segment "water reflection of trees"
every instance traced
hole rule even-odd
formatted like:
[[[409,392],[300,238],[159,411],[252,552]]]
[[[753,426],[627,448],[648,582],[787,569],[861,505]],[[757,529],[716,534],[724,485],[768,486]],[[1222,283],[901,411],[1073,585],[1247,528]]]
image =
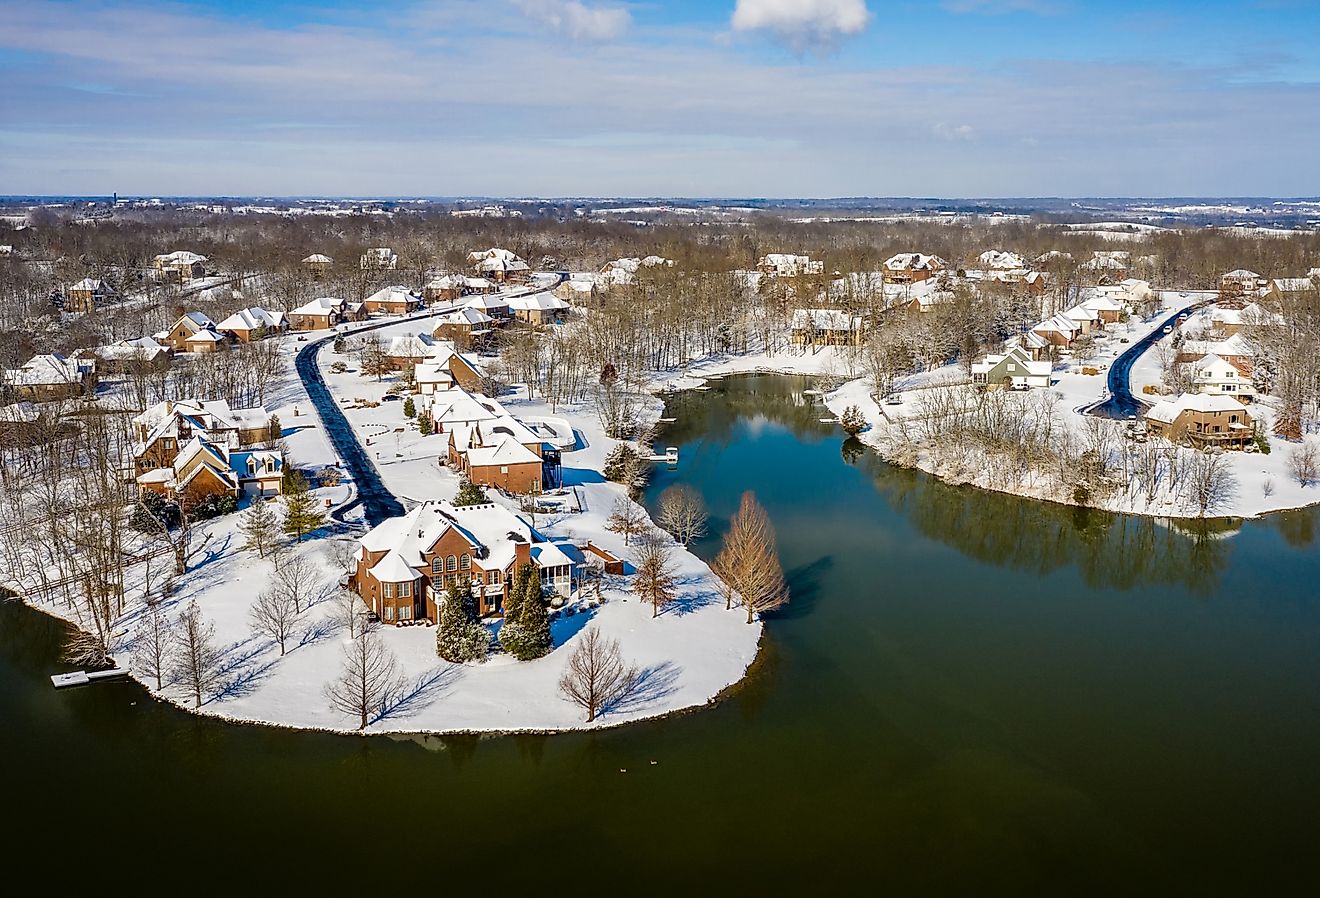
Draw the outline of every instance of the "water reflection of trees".
[[[870,452],[861,463],[878,490],[895,510],[902,511],[922,534],[953,547],[979,561],[1043,575],[1068,566],[1076,566],[1088,586],[1123,589],[1151,585],[1177,585],[1199,594],[1212,591],[1228,564],[1232,542],[1225,538],[1237,529],[1236,521],[1179,522],[1177,527],[1156,518],[1118,515],[1086,508],[1073,508],[965,487],[952,487],[922,473],[889,465]]]
[[[711,392],[681,393],[669,398],[665,414],[677,420],[662,433],[661,440],[677,442],[699,437],[706,441],[726,445],[731,442],[738,427],[746,420],[762,419],[785,427],[799,437],[828,436],[839,432],[835,425],[822,423],[821,419],[832,415],[818,397],[804,395],[802,391],[814,387],[815,380],[809,377],[770,375],[740,375],[713,382]]]

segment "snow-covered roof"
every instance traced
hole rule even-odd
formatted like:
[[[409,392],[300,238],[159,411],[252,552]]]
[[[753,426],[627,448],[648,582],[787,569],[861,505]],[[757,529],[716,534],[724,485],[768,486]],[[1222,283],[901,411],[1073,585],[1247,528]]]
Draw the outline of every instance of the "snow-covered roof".
[[[568,303],[548,293],[538,293],[522,296],[510,297],[508,301],[509,307],[514,310],[525,311],[537,310],[544,311],[564,310],[570,308]]]
[[[393,358],[424,358],[431,354],[435,346],[435,341],[429,334],[419,333],[411,335],[400,335],[392,338],[386,350],[386,355]]]
[[[207,329],[202,329],[186,338],[184,342],[202,344],[210,343],[212,344],[224,342],[225,337],[215,331]]]
[[[95,354],[100,358],[108,360],[152,359],[163,353],[168,353],[168,349],[149,336],[132,340],[123,340],[116,343],[100,347],[95,350]]]
[[[468,463],[473,466],[507,465],[537,463],[541,461],[540,457],[512,437],[505,437],[493,446],[485,447],[472,447],[467,450]]]
[[[455,325],[473,327],[480,327],[491,323],[493,319],[478,308],[467,305],[465,307],[449,313],[439,319],[441,325]]]
[[[416,302],[418,298],[407,287],[400,285],[394,285],[380,289],[367,298],[364,302],[389,303],[401,303],[406,304]]]
[[[1022,346],[1012,346],[1004,353],[1000,354],[988,355],[983,359],[972,364],[972,373],[987,373],[1007,359],[1011,359],[1014,363],[1022,366],[1026,374],[1032,376],[1049,376],[1052,372],[1052,363],[1047,360],[1036,361],[1031,358],[1027,349]]]
[[[858,316],[851,316],[842,310],[814,308],[812,309],[798,309],[794,311],[791,323],[792,330],[804,330],[811,329],[819,331],[854,332],[862,327],[862,319]]]
[[[508,309],[508,300],[498,295],[490,294],[471,296],[464,304],[464,308],[484,312],[485,310]]]
[[[1038,333],[1058,332],[1070,335],[1074,334],[1080,330],[1080,325],[1073,319],[1064,314],[1060,314],[1052,317],[1035,326],[1032,330]]]
[[[20,423],[32,423],[40,417],[40,412],[34,403],[24,401],[7,405],[0,406],[0,422],[15,424]]]
[[[189,332],[194,332],[205,329],[213,329],[215,325],[211,318],[202,312],[193,311],[184,313],[176,322],[176,326],[182,323]]]
[[[512,252],[501,248],[492,248],[484,251],[474,251],[469,253],[467,259],[482,272],[498,272],[529,271],[530,267],[525,261]]]
[[[1185,354],[1215,354],[1223,357],[1244,356],[1255,356],[1255,349],[1251,342],[1240,334],[1235,334],[1222,341],[1198,341],[1188,340],[1182,345],[1181,352]]]
[[[333,259],[325,254],[315,253],[301,260],[305,264],[333,264]]]
[[[495,287],[495,283],[486,278],[482,277],[465,276],[463,280],[467,288],[475,290],[489,290]]]
[[[923,270],[937,270],[945,267],[944,261],[936,256],[914,252],[896,254],[884,263],[884,267],[889,271],[910,270],[916,271]]]
[[[100,279],[84,278],[72,286],[69,290],[95,292],[109,289],[105,281]]]
[[[1275,289],[1281,292],[1299,292],[1317,290],[1317,285],[1310,277],[1299,277],[1297,278],[1275,278],[1271,282]]]
[[[1228,412],[1246,415],[1246,410],[1240,402],[1230,396],[1211,393],[1184,393],[1172,400],[1165,400],[1158,403],[1145,414],[1147,418],[1170,425],[1184,412],[1191,411],[1202,413]]]
[[[217,325],[218,330],[240,330],[277,329],[283,326],[284,320],[284,312],[273,312],[257,307],[237,311],[226,318]]]
[[[782,276],[795,276],[799,274],[818,274],[823,272],[823,261],[812,261],[810,256],[785,253],[770,253],[761,258],[758,267],[762,269],[767,269]]]
[[[293,310],[292,314],[321,316],[339,311],[344,305],[345,301],[341,298],[321,297],[312,300],[305,304]]]
[[[1230,281],[1249,281],[1254,282],[1262,278],[1258,273],[1244,269],[1236,269],[1222,275],[1221,280]]]
[[[84,375],[94,370],[95,364],[93,360],[69,358],[59,353],[35,355],[19,368],[6,370],[4,377],[5,382],[15,386],[52,386],[79,383]]]
[[[187,266],[208,261],[207,257],[190,251],[182,250],[165,254],[157,255],[155,259],[156,263],[162,267],[175,266]]]
[[[980,254],[978,258],[979,265],[984,269],[1011,270],[1026,269],[1026,263],[1022,256],[1014,252],[995,250],[989,250]]]

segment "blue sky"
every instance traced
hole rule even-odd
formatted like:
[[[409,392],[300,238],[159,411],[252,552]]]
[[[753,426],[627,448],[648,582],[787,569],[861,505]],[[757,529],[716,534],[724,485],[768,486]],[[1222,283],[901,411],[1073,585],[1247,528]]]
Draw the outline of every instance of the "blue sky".
[[[1320,33],[1320,1],[1090,3],[1079,0],[669,0],[407,0],[378,8],[362,3],[0,0],[0,193],[708,196],[1320,195],[1320,58],[1311,47]]]

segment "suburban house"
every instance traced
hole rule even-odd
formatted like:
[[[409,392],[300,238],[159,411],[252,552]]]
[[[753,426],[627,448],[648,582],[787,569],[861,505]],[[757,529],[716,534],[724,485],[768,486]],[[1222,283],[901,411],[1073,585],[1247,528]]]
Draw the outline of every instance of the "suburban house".
[[[1103,320],[1099,312],[1091,309],[1085,304],[1079,304],[1066,310],[1060,314],[1078,324],[1080,334],[1085,335],[1101,329],[1103,325]]]
[[[478,363],[471,357],[443,346],[437,346],[429,357],[414,368],[415,381],[420,393],[428,396],[457,387],[464,390],[479,391],[485,374]]]
[[[1041,338],[1050,346],[1062,348],[1070,348],[1077,337],[1083,332],[1081,324],[1065,314],[1059,314],[1052,317],[1033,327],[1031,332]]]
[[[119,374],[136,371],[159,370],[169,366],[172,355],[171,350],[150,337],[143,337],[132,340],[124,340],[97,348],[91,352],[97,360],[97,369],[107,373],[115,373]]]
[[[380,313],[391,315],[400,315],[407,314],[420,308],[422,301],[420,296],[403,286],[397,285],[383,288],[370,296],[364,301],[363,305],[368,314]]]
[[[596,298],[601,291],[609,288],[598,284],[597,275],[590,275],[585,277],[574,275],[557,286],[553,292],[555,296],[570,303],[589,304]]]
[[[499,489],[507,493],[524,495],[540,493],[545,485],[543,457],[513,437],[497,435],[493,437],[487,431],[509,429],[514,418],[484,426],[480,424],[466,430],[469,443],[461,450],[452,449],[465,430],[450,431],[451,452],[457,465],[473,483]],[[489,444],[479,445],[469,441],[481,439]]]
[[[1080,266],[1081,270],[1089,274],[1100,284],[1116,284],[1128,278],[1131,254],[1126,251],[1094,251],[1091,258]]]
[[[288,315],[292,328],[299,331],[307,331],[328,329],[343,321],[360,321],[366,319],[366,311],[362,303],[349,302],[341,298],[321,297],[295,309]]]
[[[1253,366],[1256,353],[1255,348],[1241,333],[1230,336],[1223,340],[1187,340],[1180,347],[1175,361],[1179,363],[1198,361],[1208,355],[1216,355],[1231,363]]]
[[[1050,281],[1050,274],[1046,272],[1032,270],[1027,272],[1023,278],[1022,282],[1028,292],[1033,295],[1040,295],[1046,292],[1049,287]]]
[[[460,507],[444,502],[426,502],[403,516],[384,521],[363,536],[349,585],[381,620],[387,623],[423,618],[437,620],[448,584],[462,579],[471,584],[480,615],[495,616],[502,612],[506,586],[524,564],[535,566],[544,589],[565,596],[571,595],[578,554],[572,546],[548,541],[520,516],[494,503]]]
[[[478,275],[489,279],[497,283],[504,283],[510,281],[525,281],[530,277],[531,269],[525,261],[512,252],[501,248],[492,248],[484,251],[473,251],[468,254],[467,260]]]
[[[1312,277],[1297,277],[1295,278],[1277,278],[1271,279],[1263,292],[1268,296],[1276,300],[1280,300],[1289,295],[1317,291],[1320,287]]]
[[[431,279],[423,288],[422,295],[425,302],[454,302],[467,293],[466,277],[452,273]]]
[[[205,276],[205,265],[207,257],[185,250],[155,256],[153,266],[159,279],[166,283],[176,283],[183,284]]]
[[[508,301],[509,307],[514,316],[520,320],[536,325],[556,323],[562,321],[570,305],[549,293],[536,293],[529,295],[510,297]]]
[[[492,327],[494,319],[480,310],[469,306],[442,316],[433,332],[435,337],[452,341],[455,345],[470,346],[485,342],[493,333]]]
[[[191,438],[177,453],[169,466],[146,470],[135,478],[142,491],[156,493],[177,501],[186,509],[216,496],[251,496],[272,497],[280,495],[283,472],[283,458],[278,450],[232,450],[223,443],[213,443],[199,435]]]
[[[761,258],[757,266],[757,270],[763,273],[779,277],[795,277],[801,275],[815,275],[822,274],[824,270],[824,261],[813,261],[808,255],[798,255],[779,253],[770,253]]]
[[[1283,323],[1283,316],[1270,311],[1256,302],[1251,302],[1239,309],[1216,306],[1210,313],[1211,329],[1229,337],[1240,334],[1248,327],[1257,326],[1279,325]]]
[[[1183,393],[1175,399],[1160,402],[1146,412],[1145,421],[1148,431],[1176,443],[1186,442],[1197,448],[1217,446],[1229,449],[1241,449],[1252,443],[1254,436],[1253,420],[1240,401],[1230,396],[1200,393]]]
[[[1266,281],[1257,273],[1244,269],[1236,269],[1222,275],[1220,279],[1220,294],[1226,296],[1241,296],[1251,294],[1255,294],[1259,287],[1266,286]]]
[[[58,353],[36,355],[18,369],[7,369],[0,376],[0,389],[4,394],[4,401],[36,403],[69,399],[87,395],[94,391],[97,373],[95,359],[71,358]]]
[[[1012,252],[996,250],[989,250],[980,254],[978,258],[978,264],[981,269],[993,271],[1018,271],[1027,269],[1027,264],[1022,256]]]
[[[862,341],[863,322],[861,317],[848,314],[840,309],[795,309],[791,322],[792,338],[796,346],[825,346],[860,345]]]
[[[288,324],[283,312],[271,312],[258,307],[239,310],[221,321],[216,327],[219,332],[230,336],[241,343],[248,343],[285,330]]]
[[[1028,349],[1020,345],[1011,347],[1003,354],[989,355],[973,364],[971,369],[973,382],[989,389],[1027,389],[1035,387],[1050,387],[1052,367],[1051,362],[1034,360]]]
[[[464,308],[473,309],[483,313],[497,322],[505,321],[511,317],[511,312],[508,299],[496,293],[478,293],[469,297],[464,304]]]
[[[319,276],[328,273],[333,266],[334,263],[332,258],[324,254],[316,253],[304,258],[301,263],[305,268],[314,274]]]
[[[435,343],[431,336],[424,333],[394,336],[385,349],[385,355],[391,367],[400,370],[415,366],[431,357],[436,348]]]
[[[1250,401],[1257,395],[1252,380],[1253,365],[1242,362],[1231,362],[1215,354],[1208,354],[1196,361],[1185,363],[1185,369],[1193,386],[1193,392],[1200,393],[1230,395],[1244,402]]]
[[[397,268],[398,256],[388,247],[368,248],[360,257],[360,269],[365,270],[393,270]]]
[[[263,408],[233,409],[223,400],[200,402],[196,400],[167,401],[149,408],[132,419],[135,465],[138,475],[159,468],[172,467],[180,449],[196,436],[201,436],[209,444],[235,450],[271,440],[271,417]]]
[[[886,261],[883,266],[885,280],[892,283],[908,284],[925,281],[946,268],[945,262],[936,256],[913,252],[897,254]]]
[[[156,340],[176,352],[194,351],[194,348],[189,346],[189,340],[196,335],[203,332],[208,332],[214,336],[216,329],[216,325],[209,316],[200,312],[188,312],[183,315],[167,330],[154,336]]]
[[[202,329],[187,338],[184,342],[184,352],[198,354],[213,353],[229,347],[229,339],[226,335],[212,329]]]
[[[101,279],[84,278],[66,290],[63,309],[67,312],[92,313],[100,306],[113,302],[118,298],[118,294],[108,283]]]

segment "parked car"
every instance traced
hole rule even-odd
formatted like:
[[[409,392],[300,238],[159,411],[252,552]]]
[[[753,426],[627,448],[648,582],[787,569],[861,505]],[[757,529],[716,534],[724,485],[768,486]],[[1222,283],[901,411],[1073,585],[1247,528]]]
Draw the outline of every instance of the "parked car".
[[[903,402],[901,395],[896,393],[890,393],[885,399],[885,405],[899,405]]]
[[[1162,331],[1165,334],[1171,334],[1173,330],[1172,325],[1166,325]]]

